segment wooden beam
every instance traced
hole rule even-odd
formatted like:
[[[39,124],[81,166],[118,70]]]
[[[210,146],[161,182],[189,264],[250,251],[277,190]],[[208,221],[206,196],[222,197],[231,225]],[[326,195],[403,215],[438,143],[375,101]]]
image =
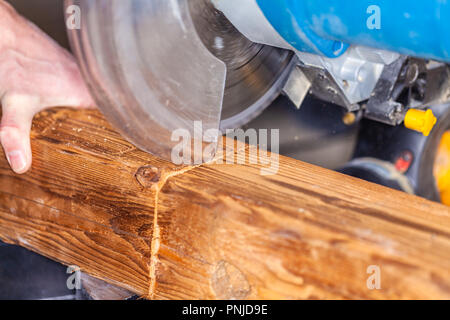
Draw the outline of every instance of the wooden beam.
[[[250,164],[247,146],[235,156],[246,164],[236,165],[212,163],[194,167],[178,167],[138,150],[119,136],[97,111],[74,111],[67,109],[53,109],[37,115],[32,128],[33,168],[27,175],[12,174],[2,153],[0,164],[0,239],[18,244],[68,265],[77,265],[86,273],[148,298],[169,299],[187,298],[232,299],[403,298],[450,298],[450,211],[448,207],[281,156],[278,174],[265,176],[260,174],[261,164]],[[381,289],[368,289],[367,280],[379,267]],[[230,156],[226,148],[222,154]]]

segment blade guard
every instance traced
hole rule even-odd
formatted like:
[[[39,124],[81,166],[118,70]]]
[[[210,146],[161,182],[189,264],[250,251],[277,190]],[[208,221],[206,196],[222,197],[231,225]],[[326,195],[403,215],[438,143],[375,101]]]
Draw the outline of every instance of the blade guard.
[[[173,149],[180,144],[181,137],[208,143],[210,154],[205,158],[197,152],[194,157],[190,154],[183,154],[183,164],[189,160],[196,164],[209,160],[214,155],[217,142],[226,73],[226,66],[206,49],[197,34],[189,12],[187,0],[66,0],[66,6],[79,5],[81,17],[81,25],[79,29],[69,30],[70,42],[91,92],[101,111],[106,117],[125,138],[139,148],[160,157],[180,164],[178,149]],[[188,146],[197,145],[189,142]]]

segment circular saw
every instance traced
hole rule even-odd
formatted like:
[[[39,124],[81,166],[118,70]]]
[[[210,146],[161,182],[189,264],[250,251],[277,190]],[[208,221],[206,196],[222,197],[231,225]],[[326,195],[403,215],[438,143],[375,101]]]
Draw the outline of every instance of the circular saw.
[[[220,130],[240,127],[257,116],[283,91],[298,109],[309,92],[321,99],[342,107],[359,119],[363,117],[394,126],[404,123],[408,128],[425,133],[423,119],[428,105],[447,96],[447,73],[438,71],[441,77],[435,75],[436,70],[447,70],[446,62],[450,61],[450,41],[444,36],[448,30],[446,22],[450,16],[450,3],[438,0],[422,1],[399,0],[394,2],[383,0],[374,5],[371,0],[349,1],[265,0],[66,0],[67,15],[79,20],[69,32],[72,47],[87,83],[99,107],[111,123],[130,141],[140,148],[169,160],[180,135],[212,144],[218,141]]]
[[[133,0],[129,1],[113,0],[78,0],[67,3],[81,7],[82,24],[80,29],[70,32],[71,44],[81,64],[82,71],[101,110],[122,134],[138,147],[164,158],[170,158],[170,151],[174,144],[171,135],[176,130],[184,129],[195,137],[195,123],[201,123],[201,136],[210,129],[223,129],[236,128],[248,122],[257,116],[279,95],[294,64],[294,54],[289,50],[252,42],[240,33],[209,0],[181,0],[159,1]]]

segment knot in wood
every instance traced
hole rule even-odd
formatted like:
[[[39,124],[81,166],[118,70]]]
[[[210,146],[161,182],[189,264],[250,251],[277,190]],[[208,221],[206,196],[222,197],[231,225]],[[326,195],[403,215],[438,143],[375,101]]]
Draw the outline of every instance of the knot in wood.
[[[216,296],[216,298],[229,300],[234,299],[244,299],[250,294],[251,288],[249,283],[245,275],[235,266],[227,261],[221,260],[217,264],[214,272],[212,276],[211,283],[213,290]]]
[[[137,171],[135,175],[135,177],[139,184],[146,188],[153,186],[155,183],[159,182],[161,175],[160,171],[158,168],[151,166],[141,166]]]

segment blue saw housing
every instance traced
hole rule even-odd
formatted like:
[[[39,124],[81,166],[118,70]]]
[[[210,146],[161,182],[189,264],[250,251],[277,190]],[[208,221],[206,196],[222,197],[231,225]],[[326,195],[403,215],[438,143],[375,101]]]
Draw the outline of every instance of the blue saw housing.
[[[267,19],[284,39],[299,51],[318,54],[328,57],[337,57],[344,53],[349,45],[362,45],[392,51],[411,56],[450,62],[450,0],[281,0],[256,0]]]

